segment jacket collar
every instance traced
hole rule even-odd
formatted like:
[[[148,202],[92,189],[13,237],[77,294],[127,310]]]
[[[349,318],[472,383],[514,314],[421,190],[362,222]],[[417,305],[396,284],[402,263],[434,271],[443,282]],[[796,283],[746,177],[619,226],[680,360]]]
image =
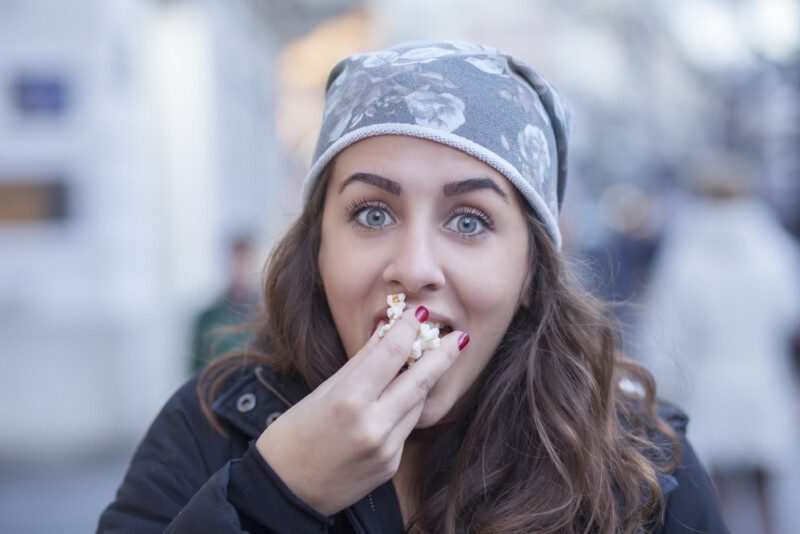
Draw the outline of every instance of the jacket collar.
[[[223,391],[212,405],[212,410],[218,417],[246,435],[250,439],[255,439],[280,415],[311,391],[297,380],[281,380],[270,370],[262,366],[258,366],[245,369],[230,380]]]

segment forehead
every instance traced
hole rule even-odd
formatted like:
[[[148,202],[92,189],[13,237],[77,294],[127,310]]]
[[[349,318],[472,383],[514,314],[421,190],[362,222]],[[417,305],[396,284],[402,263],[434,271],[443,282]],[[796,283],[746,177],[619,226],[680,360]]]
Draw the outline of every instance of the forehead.
[[[460,179],[481,177],[491,179],[511,198],[515,197],[516,190],[504,176],[490,166],[468,154],[456,149],[433,141],[407,136],[386,135],[366,138],[349,146],[336,157],[331,179],[334,190],[338,190],[339,185],[353,173],[367,172],[379,175],[400,183],[410,189],[438,189],[444,184]]]

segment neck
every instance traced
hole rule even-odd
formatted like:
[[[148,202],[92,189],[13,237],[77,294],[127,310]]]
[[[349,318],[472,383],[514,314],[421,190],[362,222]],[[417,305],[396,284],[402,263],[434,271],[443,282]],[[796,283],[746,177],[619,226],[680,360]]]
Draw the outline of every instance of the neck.
[[[424,444],[410,438],[406,440],[403,448],[401,460],[398,472],[403,474],[403,476],[411,476],[421,457],[421,455]]]
[[[407,528],[410,519],[416,513],[419,496],[415,495],[415,485],[418,469],[424,454],[429,453],[436,442],[453,436],[454,425],[462,418],[469,406],[469,399],[473,397],[472,391],[477,387],[474,383],[469,391],[456,404],[444,418],[434,425],[421,429],[414,429],[405,441],[399,468],[392,480],[398,498],[405,527]]]
[[[404,445],[400,465],[397,472],[392,479],[398,499],[400,505],[404,526],[408,525],[410,519],[414,514],[417,508],[416,496],[414,494],[414,479],[423,444],[412,439],[408,439]]]

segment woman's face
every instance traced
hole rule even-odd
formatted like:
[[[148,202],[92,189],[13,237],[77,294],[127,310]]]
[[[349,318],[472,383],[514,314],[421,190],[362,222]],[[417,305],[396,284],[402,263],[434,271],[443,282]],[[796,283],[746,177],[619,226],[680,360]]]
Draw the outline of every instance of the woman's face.
[[[387,294],[406,293],[407,309],[414,310],[419,304],[428,307],[431,319],[470,334],[471,341],[451,368],[430,391],[417,428],[429,427],[439,421],[474,382],[499,344],[517,308],[527,273],[528,233],[524,214],[513,186],[497,171],[463,152],[437,143],[405,136],[376,136],[357,142],[338,154],[326,193],[319,260],[319,268],[333,319],[349,359],[366,344],[378,319],[385,319]]]

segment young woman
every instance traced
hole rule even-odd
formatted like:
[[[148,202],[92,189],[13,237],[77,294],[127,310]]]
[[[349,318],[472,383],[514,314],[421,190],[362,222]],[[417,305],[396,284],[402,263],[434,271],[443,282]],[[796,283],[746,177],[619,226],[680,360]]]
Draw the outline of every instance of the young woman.
[[[99,531],[247,532],[725,532],[708,477],[684,438],[686,416],[673,407],[657,407],[651,375],[617,353],[612,327],[595,301],[571,283],[559,252],[561,238],[556,221],[565,186],[568,117],[558,93],[539,73],[512,57],[479,44],[445,42],[404,44],[379,52],[348,57],[333,68],[327,88],[327,106],[313,165],[305,185],[305,210],[271,255],[264,288],[266,308],[256,327],[254,342],[245,352],[217,361],[172,397],[139,447],[116,499],[100,518]],[[441,342],[405,369],[421,324],[432,320],[441,325]],[[404,294],[407,311],[386,330],[386,295]]]

